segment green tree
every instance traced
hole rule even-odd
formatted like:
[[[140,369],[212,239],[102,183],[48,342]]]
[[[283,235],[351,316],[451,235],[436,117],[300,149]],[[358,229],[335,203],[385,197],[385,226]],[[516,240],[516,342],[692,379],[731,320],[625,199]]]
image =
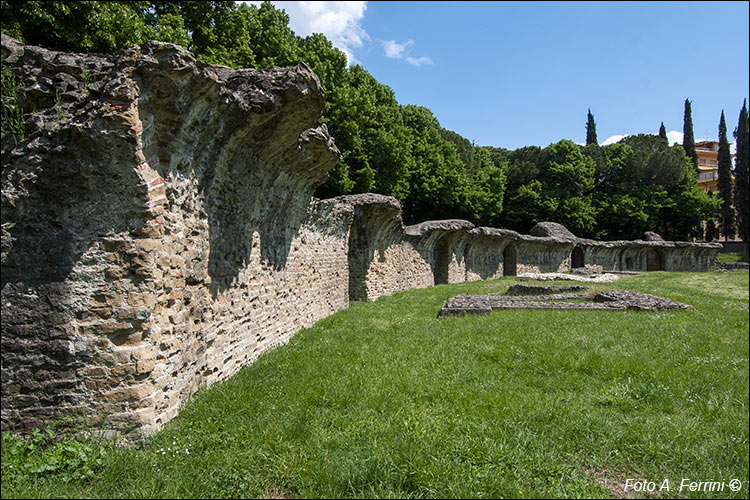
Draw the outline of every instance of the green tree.
[[[440,132],[443,139],[454,144],[461,160],[465,166],[467,173],[471,175],[476,170],[478,166],[475,162],[474,155],[475,151],[475,147],[470,141],[459,134],[441,127]]]
[[[1,1],[2,17],[0,24],[2,32],[14,37],[27,44],[40,46],[54,50],[73,52],[95,52],[112,54],[127,46],[146,41],[152,33],[146,24],[144,13],[149,7],[149,2],[105,1],[81,1],[75,2],[53,1],[37,1],[15,2]]]
[[[511,151],[503,148],[498,147],[486,146],[482,147],[490,154],[490,158],[495,166],[500,167],[502,166],[503,170],[507,170],[510,159]]]
[[[551,220],[562,224],[579,236],[587,236],[591,234],[595,225],[595,213],[593,209],[591,196],[594,185],[595,161],[584,155],[580,147],[569,140],[563,140],[546,147],[546,161],[542,166],[539,177],[543,184],[545,202],[546,207],[552,208]]]
[[[497,165],[493,162],[490,152],[485,148],[474,146],[474,151],[472,155],[473,165],[467,173],[468,179],[466,208],[465,213],[469,220],[484,225],[495,225],[499,222],[503,207],[506,180],[504,163]]]
[[[338,137],[340,130],[346,130],[346,124],[341,124],[336,120],[346,120],[348,116],[345,109],[348,104],[346,100],[351,94],[351,90],[348,85],[347,61],[344,53],[335,47],[323,34],[315,33],[300,40],[299,46],[301,60],[309,65],[320,79],[326,97],[326,111],[323,118],[331,133]],[[359,174],[349,172],[349,166],[346,161],[341,161],[331,170],[325,183],[317,189],[316,195],[325,198],[350,193],[355,187],[355,182],[350,178]],[[346,152],[343,143],[337,138],[337,146],[342,152]],[[364,178],[357,189],[361,189],[365,185]],[[360,171],[359,176],[366,173]]]
[[[698,168],[698,157],[695,149],[695,145],[691,112],[691,101],[688,99],[685,100],[684,115],[683,138],[683,147],[686,153],[693,163],[694,171],[697,176]]]
[[[593,116],[589,107],[588,112],[586,131],[586,145],[598,144],[597,137],[596,128],[596,124]]]
[[[490,155],[496,165],[504,165],[506,174],[506,190],[504,198],[504,209],[499,221],[499,225],[524,233],[528,232],[537,222],[549,220],[552,212],[556,207],[551,207],[542,197],[543,187],[539,177],[540,167],[546,158],[545,150],[536,146],[529,146],[510,151],[494,148],[490,149]]]
[[[550,220],[552,214],[557,208],[557,203],[543,197],[543,187],[541,181],[537,179],[533,179],[507,192],[505,199],[505,209],[502,218],[502,225],[522,233],[527,233],[536,223]]]
[[[701,221],[706,219],[718,209],[719,201],[710,198],[698,187],[692,164],[681,146],[668,146],[660,137],[640,134],[625,138],[622,142],[632,148],[633,154],[627,167],[630,171],[629,180],[632,191],[639,193],[639,198],[645,201],[645,211],[649,217],[648,225],[650,230],[654,230],[672,239],[686,240],[702,234]]]
[[[557,143],[550,145],[547,149],[547,161],[541,173],[547,188],[558,197],[575,196],[587,193],[594,187],[594,162],[589,158],[583,155],[581,148],[570,140],[562,140]]]
[[[690,162],[681,146],[670,146],[659,136],[641,134],[627,137],[618,143],[601,148],[603,159],[595,192],[593,204],[597,214],[596,237],[603,239],[636,239],[646,230],[652,230],[672,238],[685,239],[701,233],[700,223],[716,211],[718,203],[700,190]]]
[[[719,237],[718,233],[718,229],[715,222],[718,214],[715,214],[707,219],[706,222],[705,233],[704,237],[705,241],[710,242]],[[708,196],[712,199],[714,195],[712,191],[708,191]]]
[[[668,139],[665,127],[662,121],[661,124],[659,131],[659,137],[660,137],[666,141],[668,141]]]
[[[410,133],[411,154],[414,160],[408,173],[409,193],[404,202],[404,217],[406,222],[413,223],[423,220],[462,217],[467,217],[466,202],[468,182],[463,164],[454,144],[446,140],[441,136],[439,123],[430,110],[419,106],[408,105],[402,107],[403,119]]]
[[[289,17],[284,10],[276,9],[269,1],[264,1],[257,7],[240,4],[239,9],[247,8],[251,11],[255,9],[260,29],[255,29],[250,32],[250,44],[256,57],[258,66],[264,68],[275,66],[291,66],[299,62],[300,54],[297,37],[289,27]]]
[[[185,25],[184,20],[180,14],[166,13],[159,17],[154,28],[149,37],[158,40],[176,44],[186,48],[190,45],[190,37]]]
[[[727,241],[729,236],[733,236],[735,231],[735,223],[734,210],[732,204],[732,184],[731,161],[729,146],[726,135],[727,131],[723,109],[722,111],[719,126],[718,170],[718,191],[719,197],[722,201],[722,205],[719,218],[719,227],[720,233]]]
[[[748,198],[750,173],[750,136],[748,122],[748,111],[745,100],[743,106],[740,112],[737,128],[734,133],[736,141],[735,174],[734,204],[736,211],[736,219],[739,237],[745,242],[748,242],[748,235],[750,223],[750,202]]]
[[[369,185],[372,191],[397,197],[400,201],[406,199],[410,191],[408,176],[414,162],[411,151],[411,134],[404,122],[402,110],[390,88],[378,82],[372,75],[359,65],[353,65],[344,74],[344,78],[332,90],[327,111],[324,118],[344,158],[336,171],[316,193],[320,196],[331,196],[348,192],[355,187],[362,189]],[[374,184],[357,180],[361,175],[370,176],[370,170],[374,172]]]
[[[346,55],[340,50],[334,47],[330,40],[320,33],[313,33],[299,41],[300,60],[308,64],[319,78],[326,95],[326,108],[337,105],[337,90],[345,83],[347,71],[347,62]]]

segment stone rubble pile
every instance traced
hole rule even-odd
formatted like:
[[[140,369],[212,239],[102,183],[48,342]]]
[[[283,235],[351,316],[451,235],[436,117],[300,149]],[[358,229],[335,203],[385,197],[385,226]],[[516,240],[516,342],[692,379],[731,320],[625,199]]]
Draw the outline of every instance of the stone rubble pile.
[[[599,293],[585,302],[567,302],[588,298],[580,294],[558,294],[533,296],[529,294],[524,297],[503,295],[461,295],[453,297],[445,302],[440,310],[439,317],[458,316],[469,314],[488,314],[495,310],[518,309],[586,310],[640,310],[644,311],[665,310],[690,310],[694,309],[691,305],[680,303],[673,300],[638,292],[614,290]]]

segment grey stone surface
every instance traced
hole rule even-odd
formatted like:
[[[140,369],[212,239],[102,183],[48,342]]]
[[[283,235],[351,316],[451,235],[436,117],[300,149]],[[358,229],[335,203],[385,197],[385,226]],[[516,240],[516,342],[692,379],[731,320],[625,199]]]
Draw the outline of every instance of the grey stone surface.
[[[575,235],[562,225],[554,222],[538,222],[529,232],[530,235],[540,237],[548,237],[557,238],[565,240],[573,240],[577,239]]]
[[[495,295],[461,295],[453,297],[444,303],[438,317],[455,316],[470,314],[488,314],[494,310],[515,309],[589,310],[636,310],[651,311],[664,309],[669,310],[693,310],[692,306],[664,298],[638,292],[622,291],[615,290],[597,294],[592,301],[584,302],[565,302],[565,300],[582,298],[579,294],[525,297],[515,297]]]
[[[651,310],[670,309],[694,309],[692,306],[664,298],[639,292],[620,290],[611,290],[596,294],[593,300],[598,303],[606,303],[623,304],[626,309]]]
[[[508,295],[546,295],[554,293],[571,292],[581,292],[586,290],[586,286],[574,285],[569,286],[561,285],[552,285],[548,286],[542,285],[525,285],[517,284],[509,287],[506,293]]]
[[[519,275],[516,279],[520,281],[554,281],[558,280],[565,281],[575,281],[601,283],[612,282],[621,278],[618,274],[610,273],[601,273],[584,275],[573,273],[526,273]]]
[[[408,235],[421,237],[432,231],[465,231],[473,229],[475,226],[471,223],[465,220],[455,219],[450,219],[448,220],[438,220],[426,221],[418,224],[405,227],[404,232]]]
[[[664,240],[661,235],[655,232],[651,231],[645,231],[643,235],[643,240],[648,241],[664,241]]]
[[[716,261],[710,270],[717,271],[741,271],[750,269],[750,265],[746,262],[720,262]]]

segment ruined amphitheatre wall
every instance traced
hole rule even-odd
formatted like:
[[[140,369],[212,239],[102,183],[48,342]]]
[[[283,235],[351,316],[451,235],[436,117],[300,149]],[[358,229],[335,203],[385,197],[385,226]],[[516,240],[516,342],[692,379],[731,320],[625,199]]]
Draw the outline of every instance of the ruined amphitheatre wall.
[[[573,254],[580,251],[586,265],[593,268],[606,271],[654,271],[658,270],[671,271],[695,271],[702,272],[709,271],[716,258],[718,248],[716,243],[698,243],[663,241],[599,241],[579,239],[573,250]]]
[[[322,121],[323,98],[319,80],[305,64],[286,69],[238,70],[204,64],[176,45],[154,42],[132,47],[115,56],[65,54],[23,45],[3,35],[2,58],[24,85],[23,105],[31,110],[22,140],[2,139],[2,428],[22,430],[46,424],[51,418],[80,416],[88,423],[135,440],[163,426],[198,388],[226,378],[302,328],[349,305],[350,300],[370,300],[402,290],[513,274],[523,271],[569,270],[576,245],[585,261],[608,269],[633,264],[611,248],[545,229],[531,236],[494,228],[479,228],[460,220],[435,221],[404,227],[397,199],[370,193],[316,201],[311,195],[340,156]],[[716,254],[718,246],[642,241],[629,247],[663,249],[662,266],[685,270],[701,267]]]
[[[225,378],[298,330],[348,305],[348,232],[354,209],[333,201],[312,201],[311,194],[340,156],[320,117],[324,102],[318,79],[307,66],[256,71],[204,65],[178,46],[153,42],[130,48],[116,57],[64,54],[23,46],[3,36],[3,59],[27,83],[27,98],[38,110],[19,145],[3,138],[2,245],[2,428],[28,428],[42,424],[61,410],[116,431],[134,428],[145,435],[168,421],[196,388]],[[62,105],[48,107],[62,88]]]

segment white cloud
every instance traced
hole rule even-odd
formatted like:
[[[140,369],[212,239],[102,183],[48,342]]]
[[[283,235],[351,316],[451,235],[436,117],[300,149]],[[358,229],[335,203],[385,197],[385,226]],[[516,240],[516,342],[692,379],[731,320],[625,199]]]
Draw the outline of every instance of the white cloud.
[[[670,145],[679,144],[681,145],[683,142],[683,133],[681,132],[672,130],[672,131],[667,132],[667,135],[668,141]]]
[[[679,144],[681,145],[683,140],[683,133],[675,130],[667,132],[667,138],[670,145]],[[614,135],[609,137],[603,141],[600,145],[604,146],[616,143],[632,134],[622,134],[620,135]],[[702,138],[697,140],[703,140]]]
[[[616,143],[618,142],[629,135],[630,134],[625,134],[621,135],[614,135],[609,137],[603,141],[603,142],[599,145],[604,146]]]
[[[381,42],[383,46],[385,51],[385,55],[389,58],[398,59],[403,57],[403,53],[406,48],[415,43],[411,39],[401,45],[394,40],[390,40]]]
[[[314,33],[322,33],[331,41],[334,46],[345,53],[349,62],[356,61],[354,50],[363,46],[365,41],[370,40],[369,36],[361,25],[367,6],[367,1],[273,1],[271,2],[277,9],[284,9],[290,18],[290,28],[299,36],[304,37]],[[258,0],[245,3],[259,4]]]
[[[406,61],[416,66],[420,66],[424,64],[433,64],[433,62],[429,57],[423,56],[416,59],[412,57],[406,57]]]
[[[677,144],[682,145],[684,136],[683,132],[673,130],[666,133],[669,145],[673,145]],[[621,135],[612,135],[600,144],[604,146],[618,142],[631,134],[623,134]],[[729,142],[730,150],[730,154],[736,154],[736,142]],[[698,138],[694,142],[700,142],[710,139]]]
[[[433,61],[429,57],[423,56],[416,58],[405,54],[407,48],[414,45],[414,40],[410,39],[403,43],[399,43],[394,40],[381,41],[386,57],[394,59],[402,59],[415,66],[420,66],[426,64],[433,64]]]

